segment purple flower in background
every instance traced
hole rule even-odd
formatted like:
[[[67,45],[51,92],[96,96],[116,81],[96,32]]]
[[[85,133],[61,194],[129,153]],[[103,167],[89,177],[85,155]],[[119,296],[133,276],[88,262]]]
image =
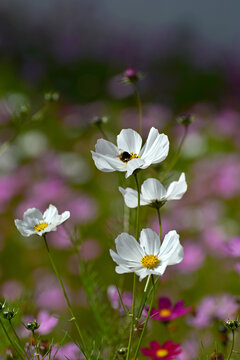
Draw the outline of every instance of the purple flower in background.
[[[15,280],[8,280],[2,284],[1,289],[1,296],[10,301],[15,301],[13,300],[19,299],[23,292],[23,287],[21,283],[19,281]]]
[[[184,257],[183,261],[179,264],[177,266],[182,273],[188,273],[194,271],[195,271],[200,268],[204,261],[205,257],[205,256],[204,252],[202,248],[199,244],[191,242],[188,242],[184,243]]]
[[[214,319],[226,320],[230,318],[235,318],[239,307],[235,299],[229,294],[222,295],[206,296],[198,305],[196,309],[196,315],[191,319],[189,319],[189,323],[193,326],[200,328],[205,328],[209,326],[213,323]]]
[[[36,303],[39,308],[46,309],[50,311],[62,310],[62,309],[66,308],[66,301],[63,294],[60,286],[56,280],[54,276],[46,275],[46,277],[39,277],[37,281],[37,286],[35,292],[35,299]],[[68,294],[70,293],[69,289],[67,289]]]
[[[168,322],[175,319],[183,316],[191,311],[191,307],[184,307],[184,303],[183,301],[179,301],[173,306],[170,299],[167,297],[161,297],[158,302],[158,308],[153,308],[151,311],[151,318],[157,320],[157,321]]]
[[[71,342],[59,348],[58,351],[57,350],[58,347],[57,346],[53,347],[51,354],[54,356],[56,354],[56,355],[55,359],[58,360],[67,360],[65,359],[78,360],[83,359],[82,353],[81,353],[79,349],[75,343]],[[55,353],[57,352],[57,354]]]
[[[75,195],[66,205],[69,209],[72,214],[71,219],[71,220],[75,222],[86,223],[86,222],[94,220],[97,214],[97,207],[95,202],[93,198],[92,198],[86,194],[81,194],[83,195]]]
[[[55,326],[57,325],[58,321],[58,320],[55,316],[51,315],[46,311],[40,311],[37,318],[37,322],[40,323],[40,328],[39,326],[38,332],[42,335],[44,335],[50,333]]]
[[[225,247],[224,245],[223,249],[227,255],[229,255],[233,257],[240,257],[240,237],[235,237],[231,239],[230,240],[227,244],[226,242]]]

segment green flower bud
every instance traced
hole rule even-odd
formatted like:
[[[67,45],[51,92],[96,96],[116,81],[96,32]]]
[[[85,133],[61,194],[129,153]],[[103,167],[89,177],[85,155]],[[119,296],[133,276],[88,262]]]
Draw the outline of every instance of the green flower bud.
[[[225,322],[226,329],[227,328],[230,330],[235,330],[240,326],[240,322],[237,320],[229,320]]]
[[[178,123],[187,127],[188,126],[195,121],[195,117],[193,115],[189,114],[184,114],[186,115],[182,115],[177,118],[177,121]]]
[[[45,94],[44,97],[46,101],[51,102],[57,102],[59,99],[59,93],[55,92],[49,92]]]
[[[25,326],[27,330],[33,331],[37,330],[40,326],[39,322],[38,324],[36,320],[35,320],[31,322],[28,322],[26,326]]]
[[[16,313],[14,310],[7,310],[9,311],[4,311],[3,313],[3,317],[8,320],[10,321],[11,320],[15,317]]]

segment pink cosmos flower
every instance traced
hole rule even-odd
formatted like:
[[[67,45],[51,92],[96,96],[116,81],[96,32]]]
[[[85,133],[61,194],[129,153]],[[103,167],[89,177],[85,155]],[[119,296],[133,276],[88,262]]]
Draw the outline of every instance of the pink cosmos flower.
[[[162,359],[169,360],[173,359],[182,352],[181,348],[179,344],[174,344],[172,341],[168,340],[162,345],[155,341],[150,342],[150,348],[142,348],[141,350],[142,354],[153,359],[157,360]]]
[[[224,252],[228,255],[232,256],[233,257],[240,257],[240,237],[235,237],[231,239],[230,240],[227,244],[225,244],[224,248]]]
[[[183,301],[179,301],[173,306],[170,299],[166,297],[161,297],[158,302],[158,309],[154,308],[151,311],[151,318],[152,318],[158,321],[168,322],[179,317],[183,316],[191,311],[191,307],[184,307],[184,303]]]

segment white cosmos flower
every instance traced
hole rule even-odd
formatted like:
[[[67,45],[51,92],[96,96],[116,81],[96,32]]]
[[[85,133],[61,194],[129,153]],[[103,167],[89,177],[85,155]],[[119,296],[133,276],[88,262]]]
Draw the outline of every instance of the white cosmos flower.
[[[181,199],[184,194],[187,190],[187,184],[185,179],[185,175],[186,174],[182,173],[178,181],[174,181],[169,185],[167,189],[163,186],[159,180],[152,178],[150,178],[143,182],[141,188],[140,201],[140,205],[151,205],[156,207],[160,207],[167,201],[172,200],[176,200]],[[118,187],[123,196],[126,204],[129,208],[134,208],[138,206],[138,195],[137,191],[129,187],[125,189]]]
[[[126,178],[130,176],[136,169],[144,169],[153,164],[160,163],[167,157],[169,149],[169,144],[168,137],[164,134],[160,134],[156,128],[152,127],[149,132],[145,145],[142,148],[142,138],[137,132],[131,129],[123,129],[117,137],[117,146],[106,140],[100,138],[95,146],[96,153],[92,151],[92,156],[96,166],[100,170],[104,172],[110,172],[117,171],[126,172]]]
[[[169,232],[165,236],[162,244],[161,245],[159,237],[152,229],[142,229],[140,236],[140,243],[138,243],[134,237],[126,233],[121,234],[115,239],[117,253],[110,249],[110,254],[112,258],[118,265],[115,269],[118,274],[134,272],[140,277],[140,281],[150,274],[163,275],[167,266],[176,264],[182,261],[184,256],[183,248],[179,241],[179,236],[175,230]]]
[[[59,215],[57,208],[50,204],[47,210],[42,214],[41,211],[35,208],[30,208],[26,211],[25,211],[23,216],[23,220],[15,219],[15,224],[21,234],[26,237],[35,234],[42,236],[44,233],[57,230],[57,226],[61,224],[65,221],[70,217],[70,212],[66,211]]]

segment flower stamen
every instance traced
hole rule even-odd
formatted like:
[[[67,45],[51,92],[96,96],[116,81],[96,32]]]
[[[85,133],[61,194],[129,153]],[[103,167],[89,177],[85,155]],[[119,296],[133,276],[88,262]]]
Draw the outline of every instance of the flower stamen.
[[[44,230],[49,224],[45,222],[44,223],[36,224],[34,227],[35,230],[39,232]]]
[[[164,349],[160,349],[156,351],[156,356],[160,358],[166,357],[168,354],[169,353],[168,350]]]
[[[159,311],[159,315],[162,317],[167,317],[171,315],[171,311],[168,309],[162,309]]]
[[[155,255],[145,255],[141,260],[141,264],[145,267],[149,269],[151,269],[157,266],[159,262],[159,260],[157,256]]]

